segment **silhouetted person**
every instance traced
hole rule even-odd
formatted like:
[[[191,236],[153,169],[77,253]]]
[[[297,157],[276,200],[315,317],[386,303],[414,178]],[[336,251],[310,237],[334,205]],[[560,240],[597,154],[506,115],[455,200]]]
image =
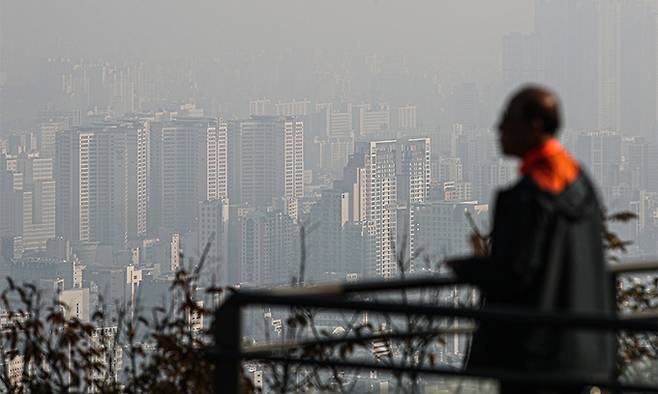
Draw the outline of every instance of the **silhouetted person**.
[[[558,100],[555,95],[540,87],[526,87],[513,96],[498,125],[501,147],[505,155],[521,158],[521,178],[517,184],[498,193],[496,202],[490,256],[448,261],[458,277],[480,287],[485,300],[485,309],[490,306],[529,308],[536,311],[561,312],[614,313],[614,291],[606,273],[602,240],[602,210],[591,182],[579,165],[555,138],[561,122]],[[513,325],[483,322],[474,335],[468,368],[487,367],[529,372],[584,376],[606,380],[613,376],[616,350],[614,336],[600,331],[562,330],[541,326]],[[529,393],[558,392],[502,381],[502,393]]]

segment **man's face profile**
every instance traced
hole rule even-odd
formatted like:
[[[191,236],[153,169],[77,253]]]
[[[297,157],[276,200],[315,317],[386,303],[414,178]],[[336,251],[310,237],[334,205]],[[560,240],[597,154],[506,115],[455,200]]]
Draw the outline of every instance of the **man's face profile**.
[[[532,131],[530,126],[522,116],[517,99],[512,99],[503,114],[498,126],[499,134],[499,141],[503,155],[521,157],[525,152],[525,146],[528,145],[530,135]]]
[[[533,87],[521,90],[510,100],[498,126],[501,149],[503,153],[508,156],[522,157],[532,150],[537,148],[548,139],[554,136],[555,131],[559,125],[558,105],[555,96],[544,90]]]

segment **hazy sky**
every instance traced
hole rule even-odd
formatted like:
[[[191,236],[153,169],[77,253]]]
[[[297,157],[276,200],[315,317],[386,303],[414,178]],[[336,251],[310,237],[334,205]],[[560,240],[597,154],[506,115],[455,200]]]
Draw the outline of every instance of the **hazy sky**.
[[[479,74],[498,69],[502,34],[511,31],[527,31],[533,28],[532,1],[524,0],[208,0],[0,0],[3,4],[2,19],[6,55],[10,64],[23,66],[26,61],[48,56],[97,57],[151,57],[216,56],[226,49],[243,48],[247,51],[278,47],[335,49],[362,52],[405,53],[421,62],[438,62],[447,69]]]

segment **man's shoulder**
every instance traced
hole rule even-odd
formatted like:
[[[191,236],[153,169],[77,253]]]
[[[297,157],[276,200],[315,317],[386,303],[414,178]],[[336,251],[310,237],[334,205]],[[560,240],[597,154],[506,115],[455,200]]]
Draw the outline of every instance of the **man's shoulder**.
[[[526,176],[522,176],[517,182],[510,186],[506,188],[500,189],[497,194],[497,198],[500,202],[500,200],[522,200],[524,201],[541,191],[536,185],[530,177]]]
[[[536,184],[532,178],[528,176],[523,176],[513,185],[498,192],[496,204],[500,206],[506,206],[520,209],[525,206],[529,206],[533,209],[543,208],[551,211],[556,210],[568,213],[568,216],[581,216],[583,212],[577,212],[589,206],[588,212],[592,208],[600,209],[599,199],[594,186],[587,174],[583,171],[578,176],[565,190],[557,194],[546,191]]]

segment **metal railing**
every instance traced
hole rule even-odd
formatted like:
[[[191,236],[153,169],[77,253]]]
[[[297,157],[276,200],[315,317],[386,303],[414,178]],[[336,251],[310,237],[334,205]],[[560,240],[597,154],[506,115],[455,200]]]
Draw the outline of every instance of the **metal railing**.
[[[626,384],[615,381],[594,380],[584,376],[559,374],[518,372],[491,367],[457,370],[453,368],[416,366],[402,364],[365,361],[322,360],[313,358],[293,358],[285,355],[285,351],[308,348],[314,346],[333,346],[366,341],[430,337],[448,333],[468,333],[472,328],[424,332],[385,333],[366,336],[351,336],[254,346],[241,349],[241,313],[246,306],[259,305],[316,308],[339,311],[372,312],[394,315],[440,318],[463,318],[489,322],[512,323],[516,325],[541,326],[565,329],[581,329],[605,331],[646,332],[658,332],[658,316],[652,315],[610,317],[606,315],[578,313],[546,313],[525,309],[489,307],[485,309],[465,308],[394,302],[377,302],[349,299],[349,294],[397,291],[409,289],[430,288],[441,288],[463,284],[450,277],[423,277],[400,280],[386,280],[267,290],[239,290],[230,295],[216,312],[214,324],[215,347],[209,350],[209,356],[216,361],[215,383],[216,391],[224,393],[238,393],[240,389],[240,370],[242,361],[257,360],[263,362],[330,368],[381,370],[402,374],[406,373],[436,375],[448,377],[484,378],[556,389],[595,387],[605,388],[621,392],[658,392],[658,387],[642,384]],[[608,269],[612,281],[619,275],[640,272],[658,271],[658,262],[641,262],[610,265]]]

